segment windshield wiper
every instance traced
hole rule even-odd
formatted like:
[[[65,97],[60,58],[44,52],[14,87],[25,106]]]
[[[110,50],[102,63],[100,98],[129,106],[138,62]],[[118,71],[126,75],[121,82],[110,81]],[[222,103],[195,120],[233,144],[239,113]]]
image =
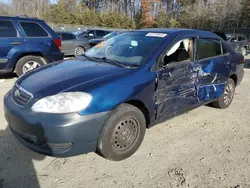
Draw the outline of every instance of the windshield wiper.
[[[92,61],[96,61],[96,59],[92,57],[86,56],[88,55],[83,54],[82,56],[83,56],[87,59]]]
[[[129,67],[116,60],[108,59],[105,57],[100,57],[102,58],[96,57],[92,57],[97,60],[101,60],[107,63],[115,65],[121,67],[126,67],[124,68]]]

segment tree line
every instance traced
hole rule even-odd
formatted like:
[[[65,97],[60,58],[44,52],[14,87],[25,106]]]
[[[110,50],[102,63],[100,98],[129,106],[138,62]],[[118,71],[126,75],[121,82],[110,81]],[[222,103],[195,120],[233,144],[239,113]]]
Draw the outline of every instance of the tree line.
[[[161,0],[161,4],[158,8],[153,22],[148,23],[144,21],[143,22],[141,0],[58,0],[57,3],[52,3],[48,0],[11,0],[7,3],[0,3],[0,15],[26,15],[30,17],[38,17],[50,23],[71,24],[79,24],[89,26],[100,26],[122,28],[132,28],[130,29],[148,27],[176,27],[195,28],[199,29],[210,28],[218,29],[225,28],[241,28],[250,27],[250,0]]]

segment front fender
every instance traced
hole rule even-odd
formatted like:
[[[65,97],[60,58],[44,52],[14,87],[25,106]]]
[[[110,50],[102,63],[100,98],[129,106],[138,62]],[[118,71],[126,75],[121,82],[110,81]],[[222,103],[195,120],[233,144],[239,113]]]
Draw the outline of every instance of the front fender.
[[[93,96],[93,100],[88,108],[78,113],[82,115],[97,113],[101,112],[110,111],[114,109],[119,105],[125,102],[133,100],[139,101],[143,103],[148,110],[150,114],[150,116],[154,114],[154,105],[155,83],[155,73],[151,72],[138,71],[125,77],[119,78],[115,80],[107,82],[101,86],[95,87],[88,92]]]

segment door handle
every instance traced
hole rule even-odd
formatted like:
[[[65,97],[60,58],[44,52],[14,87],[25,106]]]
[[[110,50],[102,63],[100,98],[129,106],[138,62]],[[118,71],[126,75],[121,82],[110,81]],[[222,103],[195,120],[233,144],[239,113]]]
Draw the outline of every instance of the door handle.
[[[14,45],[19,45],[23,43],[19,42],[12,42],[9,44]]]

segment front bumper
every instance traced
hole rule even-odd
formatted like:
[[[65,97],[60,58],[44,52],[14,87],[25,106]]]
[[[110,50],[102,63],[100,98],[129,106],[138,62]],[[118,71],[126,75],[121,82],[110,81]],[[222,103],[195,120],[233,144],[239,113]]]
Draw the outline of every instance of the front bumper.
[[[19,107],[13,102],[11,97],[9,93],[4,97],[4,111],[6,120],[9,124],[10,128],[15,136],[19,141],[21,143],[30,149],[34,151],[48,156],[65,157],[73,156],[90,152],[96,151],[97,141],[105,121],[109,117],[109,112],[105,112],[83,116],[82,116],[77,113],[63,114],[55,114],[35,113],[29,110],[23,109]]]

